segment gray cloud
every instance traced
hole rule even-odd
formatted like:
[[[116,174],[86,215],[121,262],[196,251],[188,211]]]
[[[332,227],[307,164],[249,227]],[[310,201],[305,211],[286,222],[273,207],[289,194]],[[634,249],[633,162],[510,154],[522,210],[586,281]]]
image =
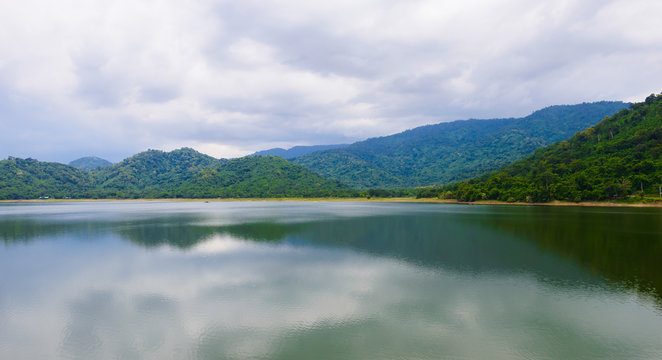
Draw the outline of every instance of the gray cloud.
[[[77,65],[75,72],[79,82],[75,95],[87,101],[91,106],[98,107],[119,107],[122,97],[121,91],[126,87],[119,83],[118,79],[114,78],[103,72],[103,63],[93,61],[91,62],[84,62]]]
[[[544,106],[602,100],[638,100],[662,89],[662,34],[656,31],[662,4],[653,0],[571,1],[528,2],[513,0],[502,2],[370,1],[323,4],[295,1],[203,1],[189,6],[174,1],[137,3],[123,0],[111,3],[72,0],[66,4],[30,0],[20,7],[0,6],[0,18],[7,35],[0,35],[0,130],[0,155],[30,156],[45,160],[68,161],[83,155],[98,155],[116,161],[142,149],[190,146],[218,157],[238,156],[268,147],[347,142],[384,135],[425,124],[458,119],[521,116]]]

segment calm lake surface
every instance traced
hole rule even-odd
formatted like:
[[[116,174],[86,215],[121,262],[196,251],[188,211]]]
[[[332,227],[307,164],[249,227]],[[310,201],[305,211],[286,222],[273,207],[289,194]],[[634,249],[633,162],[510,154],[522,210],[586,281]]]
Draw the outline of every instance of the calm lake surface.
[[[79,202],[59,203],[0,204],[0,359],[561,359],[662,359],[662,209],[498,206],[349,202]]]

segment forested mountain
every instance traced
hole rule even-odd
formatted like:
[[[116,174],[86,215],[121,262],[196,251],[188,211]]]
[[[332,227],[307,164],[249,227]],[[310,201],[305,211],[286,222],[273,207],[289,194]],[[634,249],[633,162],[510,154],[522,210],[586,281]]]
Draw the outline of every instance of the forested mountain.
[[[68,165],[82,170],[94,170],[110,166],[112,165],[112,163],[104,159],[98,157],[90,156],[88,157],[83,157],[70,162]]]
[[[129,197],[140,196],[156,197],[159,193],[171,191],[203,169],[225,161],[216,159],[189,148],[183,148],[169,152],[157,150],[149,150],[135,155],[109,167],[93,172],[98,187],[114,196],[114,192],[123,193]]]
[[[544,202],[554,200],[578,201],[622,198],[632,194],[657,194],[662,181],[662,95],[651,95],[642,103],[635,104],[568,139],[538,150],[534,154],[503,169],[473,180],[462,182],[439,189],[429,189],[421,192],[420,196],[437,196],[467,201],[486,199],[509,201]]]
[[[271,156],[252,156],[232,160],[198,172],[175,191],[178,196],[189,197],[196,194],[206,197],[303,197],[336,196],[356,196],[357,192],[337,181],[323,178],[307,169],[279,157]]]
[[[252,155],[265,156],[277,156],[288,160],[303,156],[314,152],[345,147],[349,144],[334,144],[332,145],[323,145],[301,146],[295,146],[289,149],[275,148],[270,149],[256,152]]]
[[[32,199],[42,197],[54,197],[61,198],[70,196],[74,194],[86,194],[94,188],[94,181],[88,172],[64,164],[51,162],[41,162],[34,159],[24,159],[9,157],[8,159],[0,161],[0,199]]]
[[[622,102],[598,102],[575,105],[552,106],[535,112],[524,118],[481,120],[468,120],[424,126],[386,137],[374,138],[352,144],[343,148],[316,152],[294,159],[294,163],[301,165],[325,177],[336,179],[355,188],[407,188],[437,184],[445,184],[471,178],[498,169],[532,152],[536,149],[567,138],[577,132],[595,124],[605,117],[611,115],[629,105]]]
[[[304,168],[277,157],[246,157],[232,160],[216,159],[188,148],[184,148],[170,152],[151,150],[137,154],[116,164],[99,170],[87,171],[58,163],[40,162],[36,160],[12,158],[0,161],[0,199],[32,199],[41,197],[60,198],[175,198],[230,197],[234,198],[251,197],[287,197],[357,196],[357,192],[337,181],[325,179]]]

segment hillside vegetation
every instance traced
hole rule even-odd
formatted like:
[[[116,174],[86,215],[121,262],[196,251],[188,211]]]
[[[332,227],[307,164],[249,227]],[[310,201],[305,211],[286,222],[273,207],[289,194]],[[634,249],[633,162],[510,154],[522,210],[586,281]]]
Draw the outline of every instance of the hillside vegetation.
[[[634,195],[657,194],[662,182],[662,95],[651,95],[642,103],[635,104],[611,117],[606,118],[596,125],[578,133],[569,139],[538,150],[534,154],[503,169],[475,179],[440,188],[423,190],[418,194],[422,197],[436,196],[464,201],[489,200],[539,202],[546,202],[554,200],[577,201],[596,201],[623,198]]]
[[[149,150],[139,153],[112,166],[92,173],[101,196],[140,197],[157,197],[163,193],[171,193],[175,189],[191,178],[198,172],[207,167],[213,166],[226,160],[219,160],[189,148],[183,148],[169,152],[157,150]]]
[[[567,138],[628,106],[621,102],[598,102],[575,105],[552,106],[535,112],[527,117],[519,118],[484,120],[468,120],[424,126],[393,135],[358,142],[343,148],[317,152],[294,159],[294,163],[301,165],[325,177],[336,179],[357,189],[378,188],[408,188],[438,184],[446,184],[475,177],[500,168],[530,154],[536,149]]]
[[[279,157],[247,157],[231,160],[219,160],[188,148],[184,148],[170,152],[150,150],[135,155],[109,167],[91,171],[85,171],[64,164],[43,162],[32,159],[11,158],[0,161],[0,199],[33,199],[42,197],[59,198],[205,198],[213,197],[234,198],[257,197],[291,197],[358,196],[357,192],[337,181],[325,179],[300,166],[291,163]]]
[[[304,168],[279,157],[271,156],[252,156],[232,160],[197,172],[194,176],[175,190],[176,196],[191,197],[310,197],[345,196],[356,196],[357,192],[337,181],[323,178]]]
[[[94,181],[88,172],[64,164],[51,162],[41,162],[34,159],[25,159],[10,157],[8,159],[0,161],[0,199],[33,199],[46,196],[61,198],[72,196],[72,194],[89,194],[94,188]]]

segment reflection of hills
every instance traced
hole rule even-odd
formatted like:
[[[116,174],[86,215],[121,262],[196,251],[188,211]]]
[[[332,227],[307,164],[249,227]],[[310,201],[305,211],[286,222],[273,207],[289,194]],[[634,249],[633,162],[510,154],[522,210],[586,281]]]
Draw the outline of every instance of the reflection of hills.
[[[329,222],[311,224],[299,236],[316,243],[331,245],[342,245],[381,256],[387,256],[426,266],[432,266],[455,271],[510,273],[526,271],[544,274],[549,278],[574,278],[578,276],[576,269],[566,263],[559,263],[558,258],[542,252],[529,244],[499,233],[483,226],[467,226],[468,218],[476,215],[445,214],[422,216],[387,216],[343,221],[339,223]]]
[[[497,211],[454,213],[430,213],[348,218],[292,223],[264,222],[235,224],[223,226],[205,225],[205,219],[191,214],[171,215],[127,221],[93,221],[44,222],[33,219],[11,219],[0,221],[0,238],[7,244],[68,234],[90,238],[96,234],[114,232],[133,243],[148,247],[165,245],[186,249],[215,235],[224,235],[252,241],[293,241],[301,245],[339,247],[346,247],[378,256],[386,256],[425,266],[472,273],[531,273],[541,279],[578,284],[601,284],[600,277],[605,277],[618,284],[650,294],[662,302],[662,267],[658,264],[662,256],[662,217],[658,210],[638,209],[580,209],[547,207],[541,208],[519,207],[515,208],[501,208]],[[577,264],[590,269],[594,275],[578,268]]]
[[[186,249],[215,235],[228,235],[237,238],[254,241],[280,241],[298,229],[301,225],[286,225],[265,222],[257,223],[244,223],[221,226],[196,225],[197,218],[193,217],[171,216],[134,222],[125,224],[117,233],[133,243],[148,247],[164,245],[173,246],[182,249]]]
[[[41,238],[54,237],[65,234],[71,236],[84,235],[88,236],[97,233],[106,232],[108,227],[108,223],[87,221],[83,222],[47,222],[31,219],[26,219],[19,218],[15,219],[8,219],[0,220],[0,240],[6,244],[19,243],[27,243]]]
[[[489,223],[491,227],[536,243],[540,248],[548,249],[564,256],[619,284],[650,294],[662,301],[662,233],[662,213],[657,209],[628,209],[624,211],[617,209],[594,209],[545,207],[533,210],[524,208],[515,216],[495,216],[479,221],[483,224]]]
[[[116,230],[119,235],[135,244],[147,247],[152,247],[164,245],[185,249],[190,247],[214,235],[216,231],[214,227],[202,226],[194,226],[196,218],[191,216],[167,216],[155,218],[129,222],[123,224]]]
[[[182,216],[178,215],[147,219],[115,222],[103,221],[72,221],[62,222],[52,221],[48,222],[31,219],[16,219],[0,220],[0,240],[6,244],[19,243],[26,243],[40,239],[62,235],[89,237],[94,234],[114,232],[135,244],[147,247],[166,245],[182,249],[186,249],[217,234],[225,234],[241,239],[255,241],[278,241],[286,238],[302,226],[295,224],[286,225],[265,222],[259,223],[243,223],[224,226],[215,226],[195,225],[199,218],[195,216]]]
[[[511,274],[528,272],[550,281],[597,283],[597,279],[578,269],[574,264],[542,250],[533,244],[501,232],[495,232],[488,224],[472,223],[475,214],[433,214],[429,215],[361,217],[300,223],[281,223],[269,222],[236,224],[224,226],[193,225],[195,219],[178,217],[156,219],[124,226],[119,233],[131,242],[145,246],[157,246],[165,244],[184,249],[215,235],[226,235],[252,241],[294,241],[315,246],[347,247],[374,255],[395,258],[421,265],[462,272]]]
[[[583,284],[595,283],[597,279],[576,268],[573,263],[588,268],[595,274],[623,286],[652,295],[662,302],[662,237],[662,217],[659,210],[629,209],[624,212],[607,209],[529,208],[524,207],[502,212],[483,214],[450,214],[408,217],[391,217],[350,220],[340,226],[322,223],[307,227],[305,232],[312,241],[330,244],[342,244],[377,254],[390,256],[426,265],[431,265],[453,270],[480,272],[532,272],[546,280],[569,282],[581,280]]]

